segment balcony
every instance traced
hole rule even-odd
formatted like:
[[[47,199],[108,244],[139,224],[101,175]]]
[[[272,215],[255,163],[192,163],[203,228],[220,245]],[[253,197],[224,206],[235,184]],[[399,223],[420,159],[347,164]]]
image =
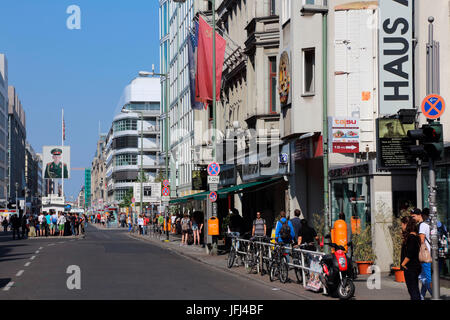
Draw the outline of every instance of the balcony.
[[[300,11],[304,14],[326,13],[328,12],[328,11],[328,0],[301,0],[304,2]]]

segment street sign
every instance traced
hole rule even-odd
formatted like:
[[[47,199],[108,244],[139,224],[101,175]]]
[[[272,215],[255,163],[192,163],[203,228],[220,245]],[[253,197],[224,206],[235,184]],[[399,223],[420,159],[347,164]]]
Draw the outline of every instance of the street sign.
[[[336,118],[334,117],[329,120],[331,121],[330,126],[331,128],[330,133],[330,137],[332,148],[332,153],[359,153],[359,139],[360,134],[359,119],[357,118]]]
[[[169,187],[164,187],[162,190],[162,196],[170,196],[170,191]]]
[[[167,179],[163,181],[163,185],[164,187],[168,187],[169,186],[169,182]]]
[[[212,191],[218,191],[218,184],[210,184],[209,186],[209,190]]]
[[[219,184],[220,180],[219,176],[208,176],[208,184]]]
[[[209,200],[214,203],[215,202],[217,201],[217,194],[214,190],[213,192],[210,192],[209,196]]]
[[[445,102],[443,98],[439,95],[433,94],[426,96],[421,105],[422,112],[427,119],[429,119],[433,120],[438,118],[441,117],[445,110]]]
[[[220,172],[220,165],[218,163],[214,162],[213,162],[209,164],[207,170],[209,175],[212,176],[218,176]]]

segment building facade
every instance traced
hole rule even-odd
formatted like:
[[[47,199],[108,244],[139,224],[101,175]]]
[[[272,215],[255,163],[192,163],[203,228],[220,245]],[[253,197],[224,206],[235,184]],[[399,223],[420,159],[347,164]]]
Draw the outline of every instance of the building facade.
[[[112,125],[106,137],[106,173],[107,195],[108,205],[118,205],[140,177],[139,173],[142,165],[144,176],[144,181],[154,182],[160,169],[161,140],[160,135],[160,113],[161,86],[159,78],[139,77],[134,79],[126,89],[120,104],[121,112],[114,117]],[[142,148],[142,162],[141,159],[141,146]]]
[[[7,60],[5,55],[0,53],[0,205],[5,208],[8,200],[8,188],[7,190],[8,182],[8,65]]]
[[[23,109],[16,90],[13,86],[8,86],[8,93],[9,100],[8,115],[8,174],[9,188],[8,193],[10,202],[15,203],[16,201],[16,183],[17,185],[17,197],[24,197],[24,187],[26,186],[25,173],[26,126],[25,119],[25,113]]]
[[[27,206],[29,211],[33,212],[37,212],[39,207],[40,201],[40,177],[43,177],[39,173],[40,169],[42,172],[42,166],[38,165],[40,160],[34,151],[31,145],[27,141],[26,145],[25,162],[25,175],[27,191],[25,194]]]
[[[93,162],[92,161],[91,182],[91,203],[94,208],[99,208],[103,209],[103,207],[106,203],[107,194],[106,181],[106,147],[105,149],[106,141],[106,135],[101,135],[97,143],[97,147]]]

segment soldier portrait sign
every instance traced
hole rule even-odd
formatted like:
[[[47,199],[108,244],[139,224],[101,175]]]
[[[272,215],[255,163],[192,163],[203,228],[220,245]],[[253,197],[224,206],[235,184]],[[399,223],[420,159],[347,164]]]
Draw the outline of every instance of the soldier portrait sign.
[[[70,179],[70,147],[68,146],[60,147],[62,146],[43,146],[43,173],[44,179]]]

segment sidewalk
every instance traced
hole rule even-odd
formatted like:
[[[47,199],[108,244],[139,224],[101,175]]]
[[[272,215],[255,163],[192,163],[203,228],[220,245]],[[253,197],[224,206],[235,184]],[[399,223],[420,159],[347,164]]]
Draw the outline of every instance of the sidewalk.
[[[304,289],[302,285],[296,283],[296,278],[292,269],[289,273],[290,282],[283,284],[278,281],[270,282],[268,275],[262,276],[258,274],[248,274],[243,267],[234,267],[230,269],[227,268],[227,254],[221,254],[214,256],[208,255],[205,248],[198,246],[180,246],[181,242],[181,236],[170,234],[168,243],[164,234],[159,240],[159,235],[155,237],[151,235],[141,235],[134,233],[129,233],[130,237],[144,241],[148,241],[161,247],[169,250],[175,253],[208,265],[222,271],[235,274],[237,276],[246,278],[250,281],[257,281],[273,287],[273,290],[283,290],[298,295],[300,299],[323,300],[337,300],[321,293],[317,293]],[[367,285],[368,275],[359,275],[355,282],[356,292],[355,290],[355,300],[410,300],[405,283],[398,283],[394,281],[394,276],[389,276],[389,273],[381,273],[380,277],[381,289],[369,289]],[[450,300],[450,289],[441,287],[441,299]],[[430,299],[429,293],[426,300]]]

